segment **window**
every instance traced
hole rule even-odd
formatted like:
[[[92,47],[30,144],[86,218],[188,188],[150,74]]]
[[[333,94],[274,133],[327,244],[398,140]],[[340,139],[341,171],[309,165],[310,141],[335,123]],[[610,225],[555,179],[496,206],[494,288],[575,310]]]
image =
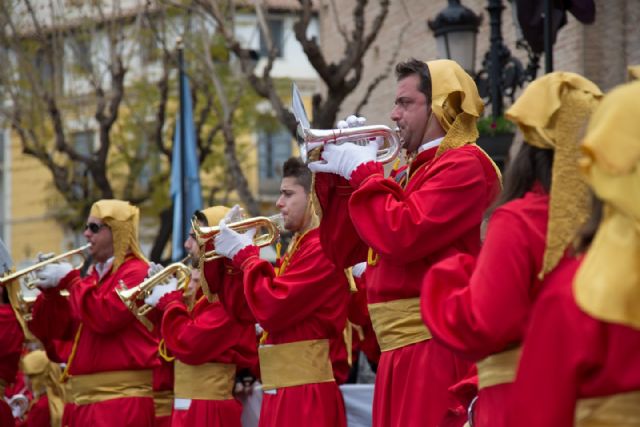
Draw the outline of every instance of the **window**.
[[[91,175],[86,164],[79,162],[73,162],[72,167],[73,174],[72,189],[73,194],[78,198],[87,197],[91,187]],[[72,133],[72,141],[73,147],[80,155],[91,156],[94,148],[95,134],[92,130],[87,131],[83,131]]]
[[[271,36],[273,45],[276,50],[276,57],[282,57],[284,48],[283,44],[284,42],[284,23],[282,19],[276,18],[268,18],[267,23]],[[269,52],[267,45],[267,39],[260,28],[260,55],[264,57],[268,56]]]
[[[261,132],[258,136],[259,173],[260,193],[277,194],[279,190],[280,181],[282,173],[282,165],[291,155],[291,142],[292,138],[289,132],[285,130],[281,130],[276,132]]]
[[[72,67],[76,68],[81,73],[91,74],[93,69],[91,46],[91,35],[84,33],[77,33],[69,37],[69,44],[73,60],[73,64]]]

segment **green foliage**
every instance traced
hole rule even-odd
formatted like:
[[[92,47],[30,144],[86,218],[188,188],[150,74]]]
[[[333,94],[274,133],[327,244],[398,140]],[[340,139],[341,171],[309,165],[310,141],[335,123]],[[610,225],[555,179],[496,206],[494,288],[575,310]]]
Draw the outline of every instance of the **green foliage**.
[[[480,135],[490,135],[514,133],[516,128],[513,123],[502,116],[497,117],[494,121],[494,117],[489,115],[481,118],[477,122],[477,127]]]

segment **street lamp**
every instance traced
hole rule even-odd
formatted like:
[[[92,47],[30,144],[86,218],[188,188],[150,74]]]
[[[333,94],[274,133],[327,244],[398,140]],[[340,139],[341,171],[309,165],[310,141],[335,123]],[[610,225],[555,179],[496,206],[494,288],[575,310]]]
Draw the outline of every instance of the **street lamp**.
[[[487,10],[489,14],[490,34],[490,50],[485,54],[482,64],[482,69],[473,75],[473,64],[475,60],[475,40],[477,31],[481,21],[481,16],[476,15],[473,11],[461,5],[459,0],[448,0],[448,6],[438,14],[434,20],[427,23],[434,33],[440,56],[457,61],[466,70],[474,76],[480,94],[486,102],[492,106],[492,115],[495,119],[503,114],[503,97],[508,96],[513,100],[517,88],[522,87],[525,82],[533,80],[537,73],[540,54],[533,52],[524,39],[518,39],[517,47],[527,50],[529,62],[525,69],[520,60],[512,56],[508,48],[504,45],[501,30],[502,23],[501,15],[504,8],[502,0],[488,0]]]
[[[438,13],[434,19],[428,21],[428,26],[433,32],[436,39],[436,43],[439,57],[454,60],[464,69],[471,74],[473,74],[476,54],[476,36],[482,20],[482,16],[477,15],[471,10],[462,5],[459,0],[448,0],[448,5],[445,9]]]

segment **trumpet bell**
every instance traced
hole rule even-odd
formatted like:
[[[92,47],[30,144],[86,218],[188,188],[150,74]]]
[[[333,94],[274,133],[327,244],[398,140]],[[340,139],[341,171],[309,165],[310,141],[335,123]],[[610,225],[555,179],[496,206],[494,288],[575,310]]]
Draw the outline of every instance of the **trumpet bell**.
[[[144,299],[151,294],[154,287],[164,282],[171,277],[175,275],[178,281],[178,290],[183,291],[187,288],[191,273],[190,269],[185,263],[188,257],[183,260],[169,265],[154,275],[146,279],[136,286],[129,288],[121,281],[115,289],[115,291],[121,300],[137,319],[146,326],[150,332],[153,328],[153,324],[146,315],[154,308],[153,306],[144,303]]]
[[[300,155],[303,162],[308,163],[311,152],[329,143],[340,144],[347,142],[354,142],[360,144],[365,144],[373,140],[382,139],[383,143],[379,145],[376,158],[380,163],[388,163],[396,158],[403,143],[397,129],[393,130],[385,125],[376,125],[339,129],[332,129],[324,130],[311,128],[299,90],[294,82],[292,86],[292,110],[297,122],[296,134]]]
[[[275,242],[279,237],[280,231],[284,230],[284,221],[281,213],[270,217],[259,216],[228,224],[229,228],[241,233],[253,228],[258,228],[260,232],[255,235],[253,241],[254,245],[260,247],[267,246]],[[215,249],[206,251],[204,247],[207,242],[214,238],[220,231],[219,226],[207,227],[200,226],[197,221],[192,220],[192,226],[201,250],[201,261],[207,262],[223,257],[215,252]]]

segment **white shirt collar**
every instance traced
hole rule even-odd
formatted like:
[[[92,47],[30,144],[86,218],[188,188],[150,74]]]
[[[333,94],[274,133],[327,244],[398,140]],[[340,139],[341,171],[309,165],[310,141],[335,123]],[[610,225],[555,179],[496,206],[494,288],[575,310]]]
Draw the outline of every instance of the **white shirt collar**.
[[[113,264],[115,258],[112,256],[107,260],[103,263],[96,263],[94,267],[96,271],[98,274],[99,280],[103,280],[102,279],[110,270]]]
[[[440,145],[444,138],[445,137],[442,137],[438,138],[423,144],[417,150],[418,154],[430,149],[436,147]]]

